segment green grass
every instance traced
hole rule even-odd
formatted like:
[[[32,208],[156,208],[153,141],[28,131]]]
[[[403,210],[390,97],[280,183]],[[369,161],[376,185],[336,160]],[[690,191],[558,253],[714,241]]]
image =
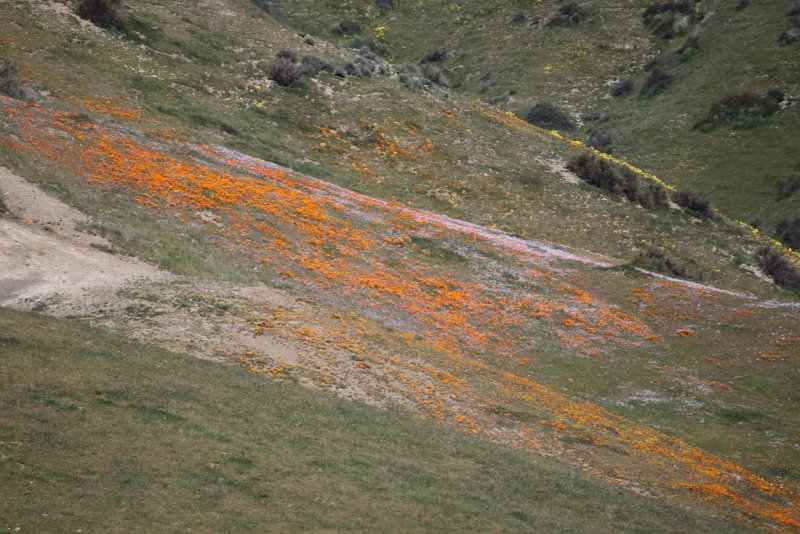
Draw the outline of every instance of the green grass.
[[[4,489],[4,505],[0,511],[0,528],[28,531],[142,531],[165,530],[226,531],[376,531],[575,531],[589,527],[598,532],[733,531],[736,526],[702,518],[593,480],[546,459],[537,459],[411,418],[336,399],[290,384],[273,382],[239,368],[201,361],[141,345],[66,321],[4,310],[0,312],[0,404],[4,415],[0,425],[0,480]]]

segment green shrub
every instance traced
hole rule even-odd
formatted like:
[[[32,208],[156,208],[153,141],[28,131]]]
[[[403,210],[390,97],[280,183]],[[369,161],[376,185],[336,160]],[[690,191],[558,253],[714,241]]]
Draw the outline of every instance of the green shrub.
[[[365,49],[377,56],[384,57],[388,57],[390,51],[388,46],[386,43],[377,40],[371,36],[358,36],[351,40],[348,44],[351,48],[359,49],[363,52]]]
[[[681,207],[695,212],[707,218],[712,219],[715,217],[714,209],[709,200],[701,193],[690,190],[677,190],[672,195],[672,200]]]
[[[767,245],[759,249],[756,254],[756,260],[762,271],[773,279],[775,283],[781,286],[793,289],[800,289],[800,271],[789,262],[782,252],[771,246]]]
[[[692,36],[687,39],[673,52],[673,56],[677,58],[679,62],[686,62],[697,53],[699,52],[701,48],[699,36]]]
[[[394,8],[394,0],[375,0],[375,3],[377,7],[383,10],[390,10]]]
[[[660,67],[656,65],[650,72],[643,84],[640,94],[648,96],[656,94],[668,86],[673,81],[673,76],[668,73]]]
[[[125,6],[123,0],[81,0],[77,6],[76,10],[76,14],[80,17],[91,22],[100,27],[108,29],[116,29],[122,31],[126,30],[127,26],[127,22],[124,13]]]
[[[336,73],[336,68],[334,64],[316,56],[312,55],[304,55],[301,60],[301,64],[304,70],[304,73],[312,75],[322,72],[328,72],[332,74]]]
[[[635,256],[632,263],[636,266],[645,269],[665,274],[672,275],[684,278],[699,278],[698,274],[692,271],[682,263],[669,256],[663,249],[652,247],[647,247]]]
[[[567,114],[553,105],[548,103],[537,103],[531,110],[525,120],[530,123],[547,129],[570,130],[574,129],[574,124]]]
[[[641,178],[628,168],[619,169],[605,160],[591,154],[581,154],[573,158],[566,167],[585,182],[614,195],[623,195],[631,202],[636,203],[647,209],[659,207],[666,207],[668,203],[668,193],[660,184]]]
[[[749,6],[750,0],[739,0],[735,8],[736,11],[740,11],[744,9]]]
[[[778,199],[782,199],[790,197],[798,191],[800,191],[800,172],[794,172],[778,180],[775,185],[775,188]]]
[[[776,239],[783,243],[783,244],[796,250],[800,250],[800,217],[796,217],[792,219],[784,218],[777,223],[775,229],[775,235]]]
[[[368,57],[363,56],[359,56],[345,64],[345,71],[349,76],[358,77],[371,77],[375,72],[377,68],[377,63]]]
[[[4,195],[1,190],[0,193],[0,215],[9,213],[8,207],[5,203],[4,199]]]
[[[448,57],[448,52],[446,48],[438,48],[424,55],[419,63],[424,64],[434,62],[440,62],[446,60]]]
[[[590,146],[602,152],[608,152],[613,141],[612,135],[610,133],[603,130],[591,130],[587,143]]]
[[[281,48],[275,57],[287,59],[295,63],[299,61],[299,58],[297,53],[289,49],[285,48]]]
[[[407,64],[403,64],[397,67],[397,75],[401,82],[409,89],[413,91],[421,90],[425,85],[420,72],[416,66]]]
[[[697,13],[695,7],[695,3],[690,1],[682,1],[680,2],[666,2],[650,6],[643,12],[643,18],[645,25],[649,27],[654,34],[666,40],[682,34],[686,31],[693,20],[697,18]]]
[[[250,0],[250,3],[265,12],[269,14],[272,12],[272,8],[270,0]]]
[[[349,35],[356,34],[361,32],[361,28],[360,24],[354,21],[349,19],[345,19],[340,22],[331,28],[330,32],[336,35]]]
[[[787,45],[799,40],[800,40],[800,19],[791,20],[790,27],[781,34],[778,39],[778,42],[783,45]]]
[[[706,117],[695,124],[694,128],[704,132],[710,131],[722,125],[727,124],[734,128],[743,129],[753,128],[757,126],[780,109],[779,101],[772,97],[749,92],[738,94],[730,94],[712,105]]]
[[[554,14],[546,24],[547,27],[558,26],[571,26],[578,25],[588,17],[588,12],[577,4],[573,2],[564,5],[559,8],[555,15]]]
[[[634,89],[634,82],[631,80],[621,80],[613,85],[611,89],[611,95],[615,97],[621,97],[626,96],[632,93]]]
[[[34,99],[33,92],[25,83],[21,81],[18,75],[18,66],[13,62],[9,60],[0,60],[0,94],[19,100],[29,101]]]
[[[268,77],[281,86],[290,87],[297,86],[300,82],[305,71],[302,65],[285,57],[279,57],[269,66]]]
[[[795,16],[800,15],[800,2],[796,3],[791,7],[787,13],[787,16]]]

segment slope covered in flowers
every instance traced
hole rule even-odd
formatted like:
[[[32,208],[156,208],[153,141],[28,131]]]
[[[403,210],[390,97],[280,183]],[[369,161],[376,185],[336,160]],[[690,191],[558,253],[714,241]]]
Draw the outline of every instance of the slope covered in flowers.
[[[78,116],[2,98],[0,106],[9,135],[2,140],[16,152],[43,165],[65,169],[91,192],[101,192],[127,199],[152,215],[203,231],[205,241],[271,282],[278,281],[332,311],[330,317],[299,317],[291,310],[278,309],[251,318],[254,336],[268,332],[302,341],[309,350],[291,372],[294,377],[312,377],[319,388],[332,388],[345,377],[378,403],[390,391],[387,402],[476,434],[544,454],[557,455],[604,479],[668,498],[714,500],[760,522],[800,529],[800,502],[793,484],[770,479],[635,419],[622,416],[558,382],[555,375],[538,378],[537,358],[557,353],[575,361],[606,361],[618,366],[642,354],[667,354],[693,342],[697,331],[712,328],[711,310],[738,309],[743,322],[759,303],[734,294],[629,275],[614,269],[613,259],[569,252],[551,244],[523,239],[461,221],[365,196],[222,147],[201,145],[163,135],[146,136],[111,123],[93,123]],[[773,358],[792,362],[798,334],[790,321],[781,327],[783,345],[772,339],[758,343],[774,345]],[[231,355],[255,371],[281,376],[290,364],[270,360],[270,355]]]

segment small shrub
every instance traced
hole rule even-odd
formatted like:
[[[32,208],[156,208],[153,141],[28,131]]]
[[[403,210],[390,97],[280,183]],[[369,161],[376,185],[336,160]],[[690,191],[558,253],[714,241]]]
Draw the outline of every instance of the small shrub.
[[[643,14],[643,18],[645,25],[649,27],[654,34],[666,40],[682,34],[687,30],[691,22],[697,16],[694,2],[686,1],[678,2],[665,2],[648,7]]]
[[[795,16],[800,15],[800,2],[796,3],[791,7],[787,13],[787,16]]]
[[[281,48],[275,57],[287,59],[295,63],[299,61],[299,58],[297,53],[289,49]]]
[[[800,250],[800,217],[796,217],[792,219],[784,218],[777,223],[775,229],[775,237],[783,244],[796,250]]]
[[[336,35],[349,35],[356,34],[361,32],[361,26],[356,22],[349,19],[345,19],[340,22],[331,28],[330,32]]]
[[[526,121],[530,123],[547,129],[570,130],[574,129],[574,124],[567,114],[553,105],[548,103],[537,103],[531,110],[526,117]]]
[[[287,87],[293,87],[299,84],[305,71],[302,65],[285,57],[279,57],[270,65],[268,75],[270,79],[274,80],[278,84]]]
[[[377,56],[383,57],[387,57],[390,51],[388,45],[385,43],[377,40],[371,36],[360,36],[353,39],[348,43],[351,48],[362,50],[366,49]]]
[[[673,81],[673,76],[668,73],[660,67],[655,67],[646,78],[640,91],[640,94],[645,95],[653,95],[661,91],[669,85]]]
[[[630,95],[633,91],[634,87],[634,82],[631,80],[623,80],[614,84],[611,89],[611,95],[615,97],[621,97]]]
[[[521,13],[516,13],[512,18],[512,22],[515,23],[520,23],[524,22],[526,18],[525,14]]]
[[[631,202],[636,203],[647,209],[659,207],[666,207],[668,203],[668,193],[660,184],[647,180],[642,179],[632,171],[626,168],[619,169],[601,158],[588,154],[581,154],[572,159],[566,167],[585,182],[612,194],[622,194]]]
[[[573,26],[579,24],[588,17],[588,12],[577,4],[573,2],[561,6],[554,16],[546,23],[546,26]]]
[[[773,279],[775,283],[781,286],[793,289],[800,289],[800,271],[792,265],[782,252],[771,246],[767,245],[759,249],[756,254],[756,260],[762,271]]]
[[[663,66],[663,59],[659,56],[653,56],[648,59],[643,68],[644,68],[645,72],[651,72],[654,68]]]
[[[422,73],[425,78],[435,84],[439,86],[444,88],[448,88],[451,86],[450,82],[442,70],[439,68],[430,64],[426,64],[422,69]]]
[[[375,3],[377,7],[383,10],[390,10],[394,8],[394,0],[375,0]]]
[[[418,69],[413,65],[404,64],[399,66],[397,69],[397,75],[401,82],[409,89],[413,91],[421,90],[425,85]]]
[[[581,154],[570,161],[567,166],[568,170],[574,173],[583,181],[612,194],[619,194],[623,193],[623,181],[610,164],[604,160],[588,154]]]
[[[707,218],[712,219],[715,217],[714,210],[709,200],[702,194],[698,192],[690,190],[678,190],[672,194],[672,200],[681,207],[695,212]]]
[[[0,60],[0,94],[19,100],[29,101],[33,99],[33,91],[23,82],[19,79],[18,72],[18,66],[14,62],[7,60]]]
[[[91,22],[100,27],[108,29],[115,29],[123,31],[128,27],[124,13],[125,6],[123,0],[81,0],[76,9],[76,14],[80,17]]]
[[[446,60],[448,57],[448,53],[447,49],[443,48],[438,48],[424,55],[419,63],[423,64],[435,62],[440,62]]]
[[[800,172],[794,172],[778,180],[775,185],[775,188],[778,199],[782,199],[790,197],[798,191],[800,191]]]
[[[800,40],[800,19],[796,19],[791,22],[790,27],[781,34],[778,39],[778,42],[783,45],[788,45],[799,40]]]
[[[699,36],[693,36],[686,39],[682,45],[673,52],[673,56],[677,57],[679,62],[686,62],[697,53],[701,50],[700,41]]]
[[[350,76],[357,77],[370,77],[375,73],[377,66],[376,62],[364,56],[359,56],[345,64],[345,72]]]
[[[588,139],[588,145],[602,152],[607,152],[613,142],[612,135],[608,132],[601,130],[592,130]]]
[[[754,93],[730,94],[712,105],[706,117],[694,125],[694,128],[704,132],[710,131],[724,124],[729,124],[732,128],[745,129],[753,128],[772,115],[780,109],[779,102],[774,98]]]
[[[301,60],[301,64],[304,70],[304,73],[312,75],[322,72],[328,72],[332,74],[335,73],[336,67],[331,63],[323,59],[313,55],[304,55]]]
[[[742,10],[748,7],[750,2],[750,0],[739,0],[736,5],[735,9],[737,12]]]
[[[309,45],[312,46],[316,46],[316,41],[312,37],[308,36],[304,38],[304,42]]]
[[[647,247],[646,249],[639,252],[633,260],[633,265],[641,268],[684,278],[698,278],[685,265],[669,256],[663,249],[652,247]]]
[[[272,12],[272,8],[270,0],[250,0],[250,3],[265,12],[269,14]]]
[[[4,195],[1,190],[0,193],[0,215],[9,213],[8,207],[5,203],[4,199]]]

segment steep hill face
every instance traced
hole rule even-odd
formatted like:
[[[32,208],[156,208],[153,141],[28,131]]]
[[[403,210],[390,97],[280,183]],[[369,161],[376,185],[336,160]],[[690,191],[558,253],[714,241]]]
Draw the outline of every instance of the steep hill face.
[[[800,42],[786,37],[797,24],[794,1],[615,2],[516,2],[448,1],[416,2],[330,1],[300,2],[280,0],[270,2],[272,12],[291,26],[352,46],[374,41],[397,63],[432,64],[442,69],[455,89],[526,117],[537,103],[551,103],[570,115],[576,135],[632,160],[677,185],[704,190],[725,213],[747,221],[762,219],[764,229],[771,232],[778,219],[800,215],[800,195],[783,198],[774,185],[799,169],[800,123]],[[698,129],[693,127],[707,118],[713,105],[728,96],[746,93],[765,95],[774,90],[775,108],[764,111],[746,104],[732,111],[733,118]],[[345,33],[339,31],[342,21],[353,21]]]
[[[124,32],[101,29],[75,17],[66,3],[17,0],[0,17],[3,59],[20,65],[16,97],[0,97],[0,162],[91,216],[82,229],[106,237],[95,251],[133,254],[185,278],[122,286],[73,298],[56,290],[29,300],[10,297],[2,302],[86,320],[198,356],[238,363],[251,371],[412,414],[534,454],[546,454],[609,483],[752,526],[798,528],[797,378],[798,310],[795,294],[775,286],[755,265],[754,253],[765,241],[721,214],[655,200],[667,190],[656,176],[615,158],[605,159],[569,134],[536,127],[501,109],[440,86],[446,81],[430,69],[424,73],[290,29],[282,10],[277,21],[263,9],[281,6],[212,0],[184,4],[129,1]],[[396,15],[384,8],[362,18],[389,21],[374,37],[388,41],[393,17],[421,12],[422,4],[398,5]],[[608,192],[580,180],[586,170]],[[563,24],[530,31],[568,32]],[[338,20],[332,3],[318,7]],[[693,28],[703,23],[689,14],[684,22]],[[489,20],[507,9],[480,11]]]

